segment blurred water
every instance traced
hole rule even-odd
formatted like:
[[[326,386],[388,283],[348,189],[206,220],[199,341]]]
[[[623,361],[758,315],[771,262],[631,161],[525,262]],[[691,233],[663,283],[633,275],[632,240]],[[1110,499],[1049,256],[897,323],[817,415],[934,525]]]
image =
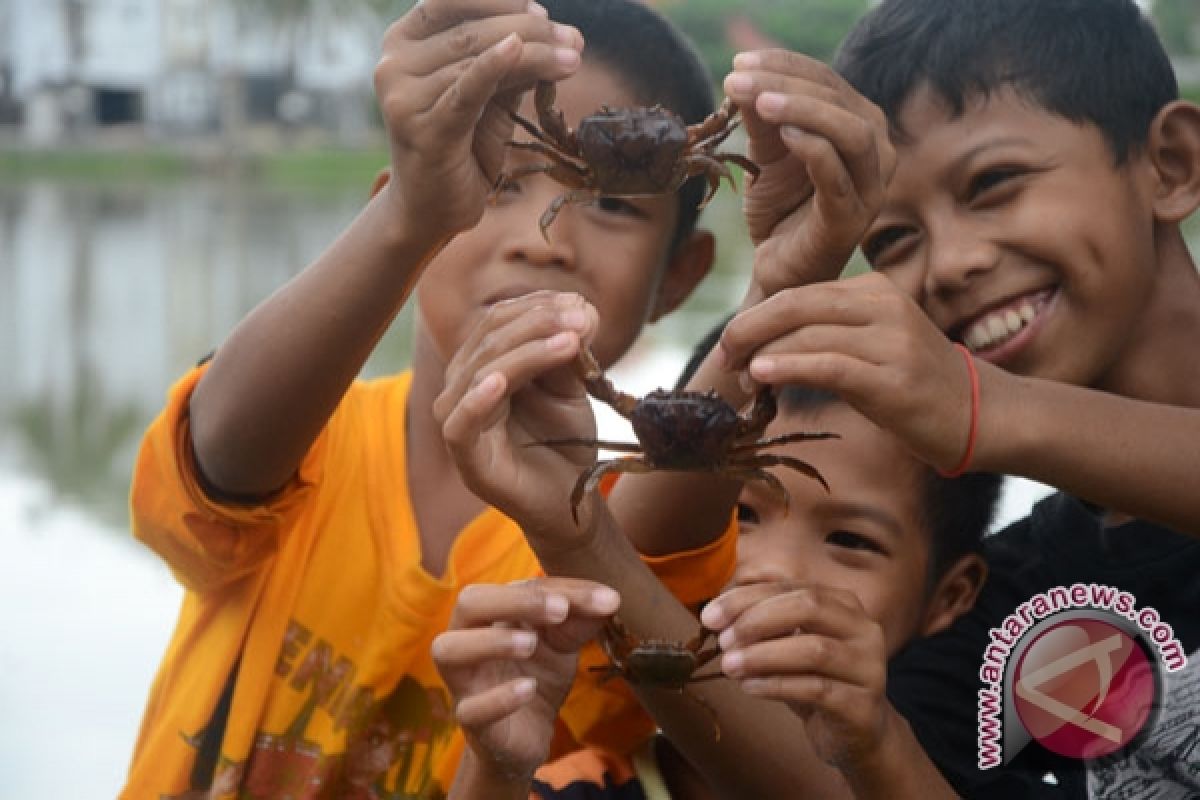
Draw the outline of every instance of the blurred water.
[[[0,184],[0,455],[0,706],[0,798],[107,798],[115,795],[123,776],[150,680],[174,622],[180,592],[163,566],[128,538],[125,502],[136,442],[175,378],[216,345],[245,313],[313,258],[354,215],[364,198],[361,188],[282,188],[215,181],[102,185],[57,181]],[[722,191],[706,213],[705,224],[718,232],[720,267],[682,311],[655,326],[612,375],[619,385],[638,393],[673,382],[693,343],[738,300],[746,279],[736,266],[749,264],[748,245],[739,229],[737,196]],[[369,362],[368,374],[398,369],[406,363],[411,318],[403,313]],[[1010,485],[1002,518],[1017,517],[1045,488],[1025,482]],[[605,436],[618,432],[620,418],[603,408],[599,420]]]

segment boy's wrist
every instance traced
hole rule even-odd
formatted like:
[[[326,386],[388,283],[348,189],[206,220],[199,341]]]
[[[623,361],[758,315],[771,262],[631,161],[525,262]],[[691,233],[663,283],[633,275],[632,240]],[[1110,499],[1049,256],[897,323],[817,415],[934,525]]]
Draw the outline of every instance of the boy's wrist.
[[[886,703],[885,716],[882,735],[874,748],[843,768],[843,772],[856,797],[862,800],[868,798],[919,798],[920,800],[957,797],[928,758],[907,721],[890,703]]]
[[[377,211],[377,223],[387,247],[408,253],[419,254],[416,259],[424,264],[456,235],[457,231],[441,230],[424,219],[417,219],[393,182],[388,181],[373,198]]]
[[[452,789],[449,795],[451,800],[472,800],[476,798],[490,800],[527,800],[532,788],[533,770],[515,772],[479,755],[469,746],[464,752]]]

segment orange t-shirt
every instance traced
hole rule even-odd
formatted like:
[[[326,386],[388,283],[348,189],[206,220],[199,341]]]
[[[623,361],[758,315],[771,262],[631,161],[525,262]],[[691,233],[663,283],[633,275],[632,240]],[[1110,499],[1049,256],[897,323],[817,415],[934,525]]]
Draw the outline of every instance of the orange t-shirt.
[[[458,534],[442,577],[423,570],[406,469],[405,408],[412,373],[352,385],[287,488],[259,506],[241,506],[215,501],[201,489],[191,458],[187,401],[204,368],[197,368],[172,387],[166,407],[146,432],[134,471],[130,502],[134,534],[163,557],[186,590],[178,622],[152,687],[122,798],[433,797],[448,787],[462,751],[463,737],[454,723],[450,699],[430,655],[430,643],[447,625],[460,588],[475,582],[501,583],[540,575],[540,566],[517,525],[497,510],[487,508]],[[623,682],[581,675],[563,709],[564,745],[572,740],[628,752],[654,729]],[[736,543],[734,525],[719,539],[703,549],[647,561],[681,601],[692,606],[717,593],[732,573]],[[596,649],[581,658],[580,671],[603,659]]]

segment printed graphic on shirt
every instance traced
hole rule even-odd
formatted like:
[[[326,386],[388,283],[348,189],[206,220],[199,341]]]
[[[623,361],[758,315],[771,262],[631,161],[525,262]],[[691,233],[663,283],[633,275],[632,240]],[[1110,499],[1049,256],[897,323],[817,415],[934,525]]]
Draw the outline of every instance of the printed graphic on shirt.
[[[1149,732],[1141,746],[1126,758],[1108,757],[1089,765],[1088,776],[1089,797],[1100,800],[1183,800],[1200,796],[1200,665],[1194,652],[1185,669],[1169,676],[1166,699],[1155,727]]]
[[[393,692],[379,701],[370,688],[354,685],[355,665],[347,659],[336,655],[329,644],[319,639],[306,649],[297,646],[310,638],[306,629],[292,622],[276,670],[277,677],[293,690],[307,693],[303,705],[291,723],[280,733],[260,732],[255,739],[252,752],[244,763],[232,763],[222,757],[214,776],[211,795],[218,798],[233,791],[240,800],[272,798],[359,800],[431,800],[444,796],[433,775],[434,755],[456,729],[447,693],[439,687],[424,687],[410,676],[404,676]],[[329,752],[330,742],[317,740],[315,729],[344,734],[344,749]],[[211,796],[207,788],[196,787],[174,800]]]

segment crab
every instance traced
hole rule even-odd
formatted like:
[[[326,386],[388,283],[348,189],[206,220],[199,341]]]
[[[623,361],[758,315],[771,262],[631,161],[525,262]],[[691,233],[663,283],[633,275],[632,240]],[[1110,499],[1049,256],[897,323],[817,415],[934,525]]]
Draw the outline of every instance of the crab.
[[[542,446],[586,446],[633,454],[609,460],[600,460],[582,472],[571,491],[572,517],[578,522],[578,509],[585,496],[595,492],[605,474],[626,472],[641,473],[662,470],[719,473],[736,479],[761,481],[787,510],[790,495],[779,479],[764,469],[773,466],[789,467],[817,481],[828,491],[828,483],[815,466],[789,455],[759,451],[793,442],[841,438],[834,432],[794,432],[762,439],[763,432],[775,416],[777,408],[771,387],[763,387],[756,395],[751,408],[740,414],[711,389],[707,392],[656,389],[641,399],[618,390],[605,376],[589,349],[583,348],[576,363],[589,395],[608,405],[631,422],[637,443],[612,442],[591,438],[567,438],[534,442]]]
[[[564,205],[587,203],[601,197],[631,197],[661,195],[676,191],[691,176],[705,175],[709,188],[699,205],[702,209],[718,190],[722,176],[733,183],[733,176],[725,162],[734,162],[754,178],[760,173],[757,164],[741,154],[716,152],[718,148],[740,123],[736,105],[727,97],[717,111],[698,124],[687,126],[678,115],[662,106],[622,108],[601,107],[599,111],[582,119],[576,131],[569,128],[561,111],[554,107],[555,83],[542,81],[534,88],[538,125],[511,111],[512,120],[532,136],[533,141],[510,141],[509,146],[546,156],[550,161],[519,166],[510,173],[502,172],[494,183],[492,196],[530,174],[546,174],[569,189],[552,201],[538,221],[543,237]]]
[[[598,639],[610,661],[608,665],[590,667],[591,671],[601,673],[599,680],[601,684],[617,675],[633,686],[649,686],[674,690],[683,693],[705,708],[713,719],[716,739],[720,740],[720,729],[714,710],[698,696],[686,692],[687,685],[723,677],[721,671],[699,676],[695,673],[713,660],[721,652],[717,646],[703,646],[714,636],[712,632],[702,627],[696,635],[686,642],[657,639],[638,639],[614,616],[605,624]]]

